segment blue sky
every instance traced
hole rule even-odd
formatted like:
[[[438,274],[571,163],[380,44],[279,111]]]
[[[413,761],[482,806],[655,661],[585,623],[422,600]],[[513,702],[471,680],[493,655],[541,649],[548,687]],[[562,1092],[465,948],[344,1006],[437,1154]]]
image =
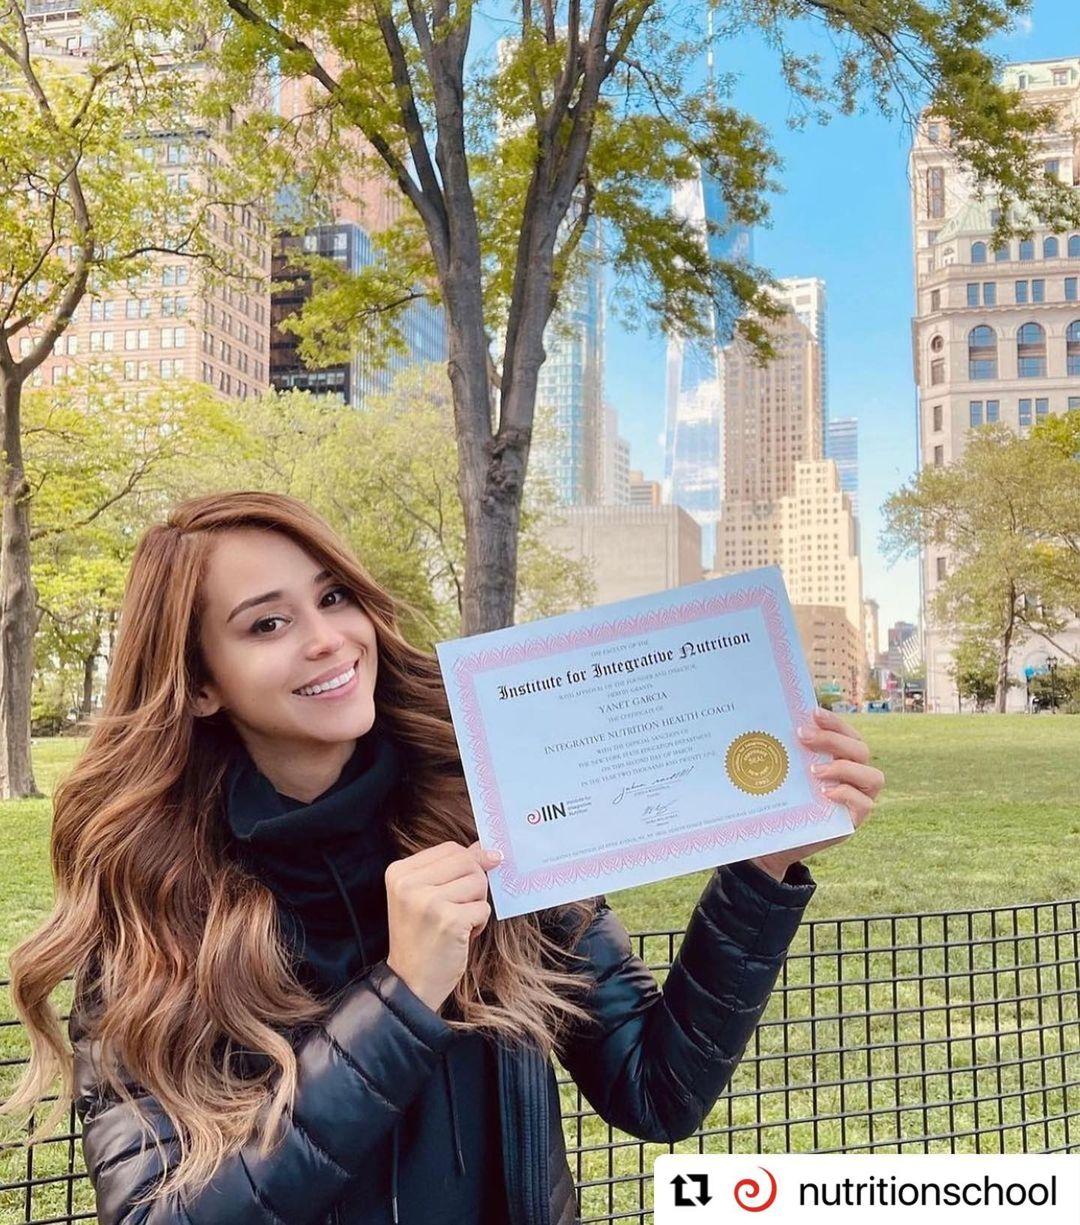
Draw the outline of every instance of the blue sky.
[[[907,159],[910,135],[901,119],[886,120],[873,110],[795,132],[785,127],[790,101],[777,73],[775,57],[756,40],[749,37],[718,45],[717,70],[739,74],[734,102],[769,127],[784,165],[781,176],[786,192],[773,198],[771,228],[755,230],[755,260],[778,276],[818,276],[826,281],[829,303],[829,415],[859,419],[861,513],[865,595],[880,602],[882,630],[898,619],[916,621],[918,601],[916,563],[904,560],[889,568],[879,553],[880,503],[914,473],[916,464],[915,401],[910,349],[912,286]],[[662,339],[642,331],[627,334],[609,315],[606,356],[606,396],[619,412],[621,433],[630,443],[631,466],[658,480],[663,471],[664,351]],[[1014,33],[997,41],[991,49],[1012,61],[1080,54],[1080,26],[1076,0],[1034,0],[1030,15]]]

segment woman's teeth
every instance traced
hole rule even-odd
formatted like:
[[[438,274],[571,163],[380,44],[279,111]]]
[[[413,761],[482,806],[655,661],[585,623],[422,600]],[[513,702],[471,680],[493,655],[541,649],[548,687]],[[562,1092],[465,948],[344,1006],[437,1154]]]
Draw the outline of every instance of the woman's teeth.
[[[293,692],[305,696],[311,696],[329,690],[336,689],[349,682],[355,674],[355,665],[339,676],[319,685],[301,688]]]

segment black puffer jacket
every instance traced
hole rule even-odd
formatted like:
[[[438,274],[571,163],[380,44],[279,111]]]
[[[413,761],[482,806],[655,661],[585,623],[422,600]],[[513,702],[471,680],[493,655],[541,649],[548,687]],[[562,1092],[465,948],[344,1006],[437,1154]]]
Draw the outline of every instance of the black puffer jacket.
[[[436,1071],[455,1032],[380,959],[350,981],[323,1025],[297,1032],[298,1087],[284,1142],[263,1159],[254,1139],[221,1165],[207,1189],[181,1203],[173,1193],[134,1211],[130,1201],[161,1177],[162,1161],[154,1144],[143,1139],[135,1112],[104,1092],[95,1069],[97,1041],[77,1004],[68,1027],[75,1053],[76,1107],[83,1124],[83,1147],[102,1225],[349,1225],[384,1219],[387,1208],[368,1199],[369,1165]],[[608,1123],[642,1139],[669,1143],[697,1130],[728,1080],[760,1016],[815,884],[803,864],[792,868],[784,885],[745,862],[716,869],[695,907],[680,949],[662,990],[632,949],[625,929],[603,898],[594,899],[594,916],[573,950],[589,963],[597,982],[585,1003],[595,1023],[566,1034],[557,1054],[597,1113]],[[576,1196],[565,1152],[554,1067],[534,1049],[496,1045],[504,1185],[512,1225],[570,1225],[577,1220]],[[162,1142],[169,1165],[179,1160],[178,1141],[156,1100],[132,1083],[141,1108]],[[552,934],[561,935],[558,911],[546,912]]]

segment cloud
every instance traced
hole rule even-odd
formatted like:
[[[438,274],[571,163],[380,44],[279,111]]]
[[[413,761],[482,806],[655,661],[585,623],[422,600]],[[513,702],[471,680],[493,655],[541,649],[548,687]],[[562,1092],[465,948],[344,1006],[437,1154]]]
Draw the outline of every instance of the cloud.
[[[1014,19],[1012,33],[1015,38],[1027,38],[1031,36],[1034,30],[1034,22],[1031,14],[1020,14]]]

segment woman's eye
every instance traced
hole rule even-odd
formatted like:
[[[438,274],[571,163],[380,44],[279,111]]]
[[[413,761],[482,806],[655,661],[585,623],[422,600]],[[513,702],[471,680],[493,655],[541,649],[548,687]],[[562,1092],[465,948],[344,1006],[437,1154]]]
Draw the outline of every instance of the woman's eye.
[[[287,619],[279,616],[274,616],[261,619],[252,624],[251,632],[259,636],[268,636],[259,628],[270,624],[271,630],[267,632],[273,632],[273,624],[278,621]],[[345,586],[338,586],[327,591],[322,599],[332,594],[339,593],[348,601],[354,598],[351,589]],[[337,604],[343,602],[339,600]]]
[[[325,595],[330,595],[336,593],[341,593],[346,600],[351,600],[353,597],[351,589],[344,586],[338,586],[329,590]]]

